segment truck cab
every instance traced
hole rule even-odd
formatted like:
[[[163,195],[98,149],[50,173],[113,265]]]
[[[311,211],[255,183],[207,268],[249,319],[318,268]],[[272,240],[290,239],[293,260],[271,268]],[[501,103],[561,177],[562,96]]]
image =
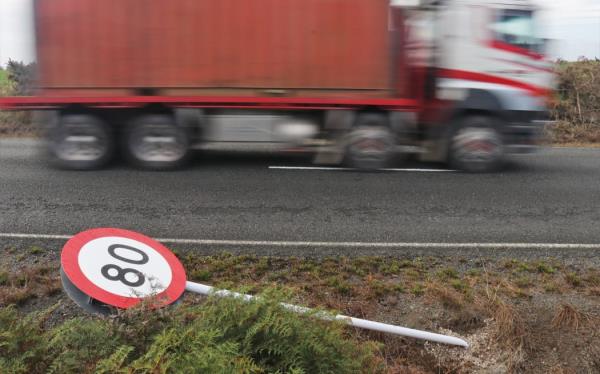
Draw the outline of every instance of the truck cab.
[[[392,4],[405,14],[408,59],[417,84],[412,92],[422,100],[422,109],[419,116],[419,125],[427,152],[423,153],[425,159],[442,161],[447,160],[457,168],[477,171],[496,167],[504,154],[528,152],[534,150],[541,137],[546,111],[546,99],[551,91],[553,82],[552,65],[545,56],[545,40],[539,37],[536,15],[538,10],[531,2],[524,0],[501,1],[493,0],[449,0],[445,1],[397,1]]]

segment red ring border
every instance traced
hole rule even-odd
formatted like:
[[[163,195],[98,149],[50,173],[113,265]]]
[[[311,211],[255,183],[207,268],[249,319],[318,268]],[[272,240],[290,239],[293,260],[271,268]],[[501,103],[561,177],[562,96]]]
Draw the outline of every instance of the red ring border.
[[[168,248],[151,238],[136,232],[114,228],[97,228],[82,232],[69,239],[63,248],[61,255],[61,265],[68,278],[76,287],[89,296],[99,301],[119,308],[126,309],[133,307],[141,302],[142,298],[120,296],[109,292],[95,285],[84,275],[79,266],[78,256],[83,246],[92,241],[104,237],[121,237],[136,240],[149,246],[161,254],[171,268],[172,274],[172,280],[168,288],[156,296],[157,304],[153,307],[160,307],[168,305],[178,300],[185,290],[186,280],[185,269],[179,260]]]

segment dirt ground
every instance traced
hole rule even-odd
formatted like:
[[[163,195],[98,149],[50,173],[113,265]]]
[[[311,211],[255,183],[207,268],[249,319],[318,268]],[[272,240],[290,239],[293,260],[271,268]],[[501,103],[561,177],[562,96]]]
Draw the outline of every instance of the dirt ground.
[[[600,269],[597,263],[571,261],[567,264],[548,258],[536,260],[502,259],[418,258],[386,258],[374,257],[307,259],[222,255],[206,257],[190,252],[180,252],[179,256],[185,266],[189,280],[231,289],[243,289],[251,294],[276,284],[293,289],[296,304],[333,309],[344,314],[462,337],[471,344],[468,350],[351,329],[347,331],[361,339],[377,340],[384,344],[381,352],[390,373],[591,373],[600,372]],[[62,292],[59,274],[59,248],[23,247],[0,248],[0,308],[15,303],[21,312],[26,313],[58,305],[52,314],[51,321],[58,322],[83,314]]]

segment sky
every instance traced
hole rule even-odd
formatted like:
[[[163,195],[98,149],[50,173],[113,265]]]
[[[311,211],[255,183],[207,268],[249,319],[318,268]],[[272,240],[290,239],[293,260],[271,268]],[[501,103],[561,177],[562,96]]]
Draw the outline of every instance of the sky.
[[[552,44],[551,56],[570,60],[574,60],[581,56],[592,58],[596,57],[600,58],[600,0],[532,0],[544,9],[540,14],[541,36],[555,40]],[[32,0],[0,0],[0,65],[4,65],[9,58],[20,61],[29,62],[35,59],[32,14],[31,6]]]

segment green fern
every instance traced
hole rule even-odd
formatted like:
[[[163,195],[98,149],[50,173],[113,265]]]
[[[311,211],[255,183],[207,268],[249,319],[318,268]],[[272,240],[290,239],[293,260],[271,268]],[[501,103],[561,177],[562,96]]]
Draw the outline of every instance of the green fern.
[[[97,362],[103,358],[109,356],[121,346],[120,339],[114,334],[108,321],[100,319],[84,318],[76,318],[66,322],[51,332],[49,338],[49,350],[54,358],[48,370],[49,373],[81,373],[84,367],[88,372],[90,368],[95,367]]]
[[[112,355],[98,362],[95,371],[96,374],[106,374],[127,373],[128,371],[124,367],[127,360],[134,349],[132,346],[124,345],[116,350]]]
[[[110,319],[88,318],[74,318],[54,327],[45,324],[48,314],[20,315],[15,308],[0,308],[0,373],[125,373],[129,374],[146,373],[240,373],[244,374],[265,373],[370,373],[379,371],[374,353],[377,348],[374,344],[347,339],[342,323],[321,320],[312,315],[299,315],[281,307],[280,302],[291,298],[290,293],[279,290],[268,290],[255,300],[248,302],[239,299],[210,297],[200,305],[181,305],[156,311],[149,311],[143,308],[126,311]]]
[[[0,309],[0,370],[9,373],[28,373],[34,371],[38,368],[44,366],[44,362],[46,358],[46,343],[41,325],[47,315],[44,313],[36,313],[24,317],[20,315],[14,307],[10,306],[5,308]]]

